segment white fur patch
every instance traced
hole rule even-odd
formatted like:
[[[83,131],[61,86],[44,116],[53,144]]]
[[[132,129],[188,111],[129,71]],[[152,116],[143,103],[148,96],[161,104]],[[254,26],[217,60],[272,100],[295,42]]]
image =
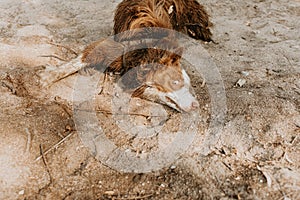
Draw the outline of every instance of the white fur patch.
[[[175,6],[171,5],[168,10],[168,13],[169,15],[173,13],[174,11],[174,7]]]
[[[159,102],[167,105],[172,108],[180,112],[183,111],[188,112],[196,108],[198,104],[198,102],[194,96],[190,93],[190,79],[188,75],[185,70],[182,70],[182,74],[184,82],[184,86],[180,89],[172,92],[166,93],[160,91],[156,88],[155,87],[151,87],[152,83],[148,83],[146,84],[150,87],[146,88],[143,94],[144,98],[148,99],[149,100]]]
[[[190,79],[188,75],[184,69],[182,69],[182,73],[184,81],[184,86],[180,89],[176,91],[172,92],[166,94],[166,97],[170,98],[174,102],[177,104],[176,106],[185,111],[189,111],[198,103],[196,99],[190,92]]]
[[[184,80],[184,85],[186,85],[190,86],[190,79],[188,75],[184,69],[182,69],[182,72]]]

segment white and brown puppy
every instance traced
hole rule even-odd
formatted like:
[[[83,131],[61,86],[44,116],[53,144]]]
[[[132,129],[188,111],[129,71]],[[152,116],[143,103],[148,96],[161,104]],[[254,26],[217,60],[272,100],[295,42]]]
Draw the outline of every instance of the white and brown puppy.
[[[151,44],[144,45],[146,44],[131,45],[127,47],[120,43],[113,40],[107,40],[94,44],[87,48],[82,57],[82,61],[89,67],[100,68],[100,71],[104,71],[103,67],[108,71],[117,72],[121,73],[121,81],[123,89],[133,92],[132,96],[146,99],[168,105],[169,106],[179,111],[189,112],[199,107],[196,99],[190,91],[190,79],[185,70],[181,67],[180,62],[183,51],[182,47],[178,47],[177,43],[168,39],[163,38],[157,42],[157,45]],[[128,50],[126,53],[122,54],[123,49],[129,49],[132,48],[132,51]],[[105,56],[101,54],[105,51]]]
[[[123,75],[122,82],[125,89],[134,91],[132,96],[143,98],[165,104],[179,111],[189,112],[195,109],[199,106],[197,100],[190,92],[190,79],[185,70],[181,67],[180,62],[183,50],[177,43],[175,37],[167,32],[158,33],[159,38],[155,38],[155,42],[146,44],[142,42],[144,37],[157,35],[149,33],[150,28],[175,29],[188,35],[196,39],[201,39],[207,41],[211,41],[210,23],[206,12],[200,4],[195,0],[124,0],[117,8],[114,20],[115,21],[114,30],[116,37],[113,39],[102,40],[90,44],[78,58],[64,65],[57,71],[59,75],[52,76],[52,81],[60,79],[82,68],[87,67],[105,68],[107,71],[118,72]],[[131,41],[134,40],[141,40],[141,43],[129,46],[124,45],[123,41]],[[44,78],[44,83],[49,81]]]

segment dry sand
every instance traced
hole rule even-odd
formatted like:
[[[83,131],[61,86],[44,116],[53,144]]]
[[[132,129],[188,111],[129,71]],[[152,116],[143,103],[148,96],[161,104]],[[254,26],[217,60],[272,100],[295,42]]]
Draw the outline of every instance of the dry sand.
[[[0,171],[0,199],[240,199],[268,199],[277,200],[300,199],[300,52],[300,0],[275,0],[225,1],[207,0],[202,2],[207,8],[215,25],[213,29],[215,43],[206,44],[199,42],[211,56],[218,68],[224,81],[228,111],[219,139],[209,152],[202,153],[203,132],[207,129],[210,118],[210,98],[205,87],[200,87],[202,81],[189,70],[194,88],[201,105],[200,112],[202,120],[199,126],[198,136],[188,151],[169,167],[150,173],[121,173],[106,166],[95,158],[81,141],[74,124],[72,108],[72,90],[77,76],[84,76],[76,74],[58,82],[48,89],[39,88],[37,73],[43,71],[45,67],[58,66],[64,62],[48,55],[55,55],[66,60],[76,57],[70,49],[79,52],[92,41],[109,36],[112,32],[114,10],[119,1],[107,0],[103,1],[89,0],[82,1],[26,0],[0,0]],[[153,139],[145,145],[141,140],[131,140],[123,136],[112,124],[112,116],[108,113],[103,112],[97,115],[107,131],[106,135],[118,145],[133,148],[137,151],[151,151],[150,145],[160,144],[158,140]],[[167,115],[171,119],[166,123],[167,129],[176,132],[176,120],[180,114],[166,108],[167,112],[160,112],[163,121]],[[108,107],[105,95],[109,94],[109,83],[106,91],[97,98],[99,111]],[[145,124],[149,122],[145,117],[135,116],[134,121]],[[162,106],[156,104],[140,101],[148,106]],[[147,115],[147,111],[135,109],[141,114]],[[238,86],[238,79],[244,84]],[[43,154],[40,160],[35,159]]]

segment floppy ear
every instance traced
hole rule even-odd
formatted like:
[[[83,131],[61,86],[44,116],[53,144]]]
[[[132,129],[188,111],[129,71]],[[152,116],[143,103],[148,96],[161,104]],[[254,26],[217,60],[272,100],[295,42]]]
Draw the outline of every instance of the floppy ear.
[[[131,96],[132,97],[142,97],[143,94],[146,89],[147,88],[149,87],[145,84],[143,85],[142,85],[135,90],[134,91]]]

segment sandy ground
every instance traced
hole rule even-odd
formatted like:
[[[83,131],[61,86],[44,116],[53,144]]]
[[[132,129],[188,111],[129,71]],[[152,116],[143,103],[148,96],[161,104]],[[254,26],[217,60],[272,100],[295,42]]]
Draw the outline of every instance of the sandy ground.
[[[37,74],[49,68],[57,66],[65,62],[52,57],[54,55],[68,61],[76,56],[74,52],[79,52],[90,42],[111,35],[113,12],[119,1],[98,1],[94,0],[78,1],[11,0],[7,1],[1,0],[0,5],[0,132],[0,199],[274,199],[300,199],[300,32],[300,0],[275,0],[225,1],[208,0],[202,2],[207,8],[215,25],[213,29],[215,43],[206,44],[199,42],[211,56],[218,68],[224,81],[228,111],[219,139],[209,151],[203,152],[203,132],[207,130],[210,118],[210,106],[211,100],[206,87],[201,88],[202,79],[189,71],[195,91],[201,105],[198,113],[201,117],[196,138],[191,148],[171,165],[153,173],[124,173],[113,170],[95,158],[81,140],[74,122],[72,94],[76,77],[85,75],[76,74],[58,82],[51,87],[46,89],[39,86]],[[105,129],[105,133],[116,145],[134,149],[137,153],[141,151],[150,151],[158,147],[160,140],[151,139],[148,143],[122,136],[122,132],[115,128],[112,115],[102,110],[108,107],[105,95],[109,96],[109,89],[112,85],[107,82],[107,91],[97,97],[98,108],[101,112],[97,116]],[[167,130],[176,132],[176,122],[181,115],[167,108],[165,112],[160,112],[163,121],[168,115]],[[148,118],[142,117],[148,113],[142,108],[131,108],[141,115],[131,118],[140,123],[148,123]],[[162,106],[153,103],[136,100],[135,105]],[[237,85],[238,80],[244,80],[244,85]],[[154,120],[150,123],[159,123]]]

